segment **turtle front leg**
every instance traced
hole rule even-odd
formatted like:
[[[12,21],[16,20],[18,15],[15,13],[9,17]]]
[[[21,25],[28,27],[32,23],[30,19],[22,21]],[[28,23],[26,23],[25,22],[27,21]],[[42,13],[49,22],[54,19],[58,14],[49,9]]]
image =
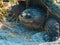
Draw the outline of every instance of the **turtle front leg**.
[[[48,40],[50,41],[54,41],[58,39],[59,35],[59,23],[57,22],[58,21],[52,18],[51,18],[49,19],[48,19],[45,26],[45,30],[49,38]]]

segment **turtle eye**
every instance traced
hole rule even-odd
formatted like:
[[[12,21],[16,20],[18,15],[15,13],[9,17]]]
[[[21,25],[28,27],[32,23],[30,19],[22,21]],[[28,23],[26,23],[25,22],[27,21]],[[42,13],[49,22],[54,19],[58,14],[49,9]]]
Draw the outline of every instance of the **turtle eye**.
[[[25,18],[31,18],[31,15],[30,14],[26,14]]]
[[[21,17],[28,18],[28,19],[32,17],[31,16],[29,13],[22,13]]]

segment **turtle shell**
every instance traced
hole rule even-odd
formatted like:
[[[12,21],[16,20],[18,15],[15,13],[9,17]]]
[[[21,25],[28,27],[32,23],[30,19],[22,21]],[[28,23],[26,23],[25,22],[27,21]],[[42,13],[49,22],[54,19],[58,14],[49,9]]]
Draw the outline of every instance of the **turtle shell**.
[[[43,4],[43,7],[44,5],[47,10],[47,13],[48,11],[50,15],[51,13],[51,17],[52,16],[60,22],[60,1],[58,0],[41,0],[41,4]]]

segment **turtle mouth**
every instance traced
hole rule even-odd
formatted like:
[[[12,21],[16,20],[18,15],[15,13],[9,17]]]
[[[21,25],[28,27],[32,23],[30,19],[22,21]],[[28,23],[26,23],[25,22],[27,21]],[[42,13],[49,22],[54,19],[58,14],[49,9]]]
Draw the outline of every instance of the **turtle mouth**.
[[[30,28],[38,29],[43,27],[38,23],[34,21],[29,19],[25,19],[24,17],[19,16],[19,18],[20,22],[24,24],[26,26]]]
[[[33,20],[27,19],[21,16],[19,16],[19,19],[20,21],[26,23],[24,22],[29,23],[33,23]]]

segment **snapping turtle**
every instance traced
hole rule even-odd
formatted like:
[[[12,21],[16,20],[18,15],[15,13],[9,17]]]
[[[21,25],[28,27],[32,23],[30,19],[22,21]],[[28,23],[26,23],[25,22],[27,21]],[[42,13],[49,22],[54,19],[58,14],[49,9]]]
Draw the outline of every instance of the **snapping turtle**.
[[[45,30],[48,36],[49,36],[49,39],[46,38],[44,38],[47,39],[47,40],[52,41],[56,40],[57,38],[56,37],[59,37],[60,34],[59,33],[60,33],[60,25],[59,25],[60,24],[60,14],[59,13],[60,11],[59,10],[60,10],[60,8],[58,8],[58,12],[57,9],[55,10],[53,5],[50,5],[50,6],[48,4],[46,5],[47,2],[44,3],[43,0],[41,0],[41,3],[43,5],[43,8],[42,9],[37,9],[37,8],[29,8],[24,10],[21,15],[19,15],[19,18],[21,23],[21,22],[28,27],[34,28],[37,29],[37,28],[41,28],[41,27],[44,28],[45,31]],[[43,10],[42,9],[45,8],[46,9],[46,12]],[[48,14],[47,17],[45,17],[47,13],[46,12],[48,12]],[[59,7],[57,5],[54,6]],[[47,20],[45,20],[46,18]],[[52,3],[52,4],[54,4]],[[53,6],[53,7],[52,7]],[[52,7],[52,8],[51,7]]]
[[[46,21],[45,19],[46,17],[45,16],[46,12],[45,14],[44,10],[36,8],[29,8],[25,10],[24,10],[21,15],[19,15],[20,22],[24,24],[25,26],[36,29],[42,29],[42,30],[39,31],[43,31],[44,28],[44,31],[46,31],[46,35],[47,34],[49,38],[47,39],[46,37],[45,40],[48,41],[54,41],[59,38],[55,38],[59,36],[59,23],[55,18],[49,17]]]

